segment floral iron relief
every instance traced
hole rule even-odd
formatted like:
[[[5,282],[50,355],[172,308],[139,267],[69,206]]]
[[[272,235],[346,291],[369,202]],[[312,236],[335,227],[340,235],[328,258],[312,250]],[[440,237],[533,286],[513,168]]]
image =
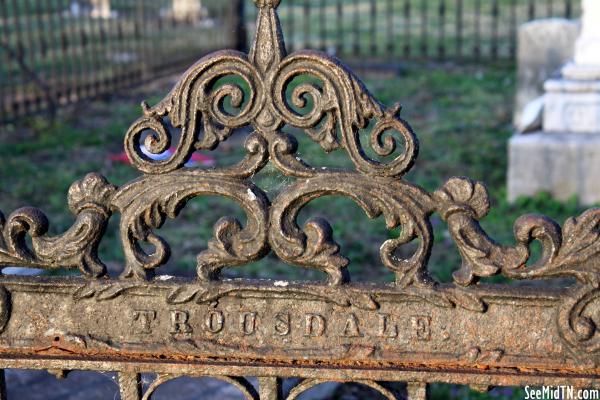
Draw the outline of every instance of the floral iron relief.
[[[487,306],[476,283],[481,278],[501,275],[516,279],[571,277],[577,282],[561,294],[557,322],[563,342],[578,355],[600,351],[600,339],[589,307],[600,295],[600,210],[594,208],[566,221],[563,227],[543,215],[525,215],[514,223],[515,246],[500,245],[487,235],[478,222],[490,211],[489,196],[483,184],[464,177],[451,178],[433,194],[403,179],[416,159],[420,145],[409,124],[400,117],[400,105],[386,107],[377,101],[354,74],[338,60],[320,52],[302,51],[287,55],[276,10],[278,0],[255,0],[258,10],[256,37],[249,55],[234,51],[219,51],[201,59],[185,72],[172,91],[154,107],[143,103],[143,115],[127,130],[124,147],[133,165],[143,175],[118,189],[98,174],[90,174],[72,186],[67,197],[70,209],[77,216],[74,225],[62,235],[49,237],[47,216],[35,208],[23,208],[1,220],[0,265],[49,269],[78,268],[88,281],[74,292],[74,298],[108,300],[156,282],[155,271],[171,257],[168,243],[156,233],[168,218],[175,219],[188,200],[198,196],[217,195],[236,201],[248,215],[245,224],[226,215],[217,222],[207,249],[197,255],[197,282],[172,289],[165,298],[170,305],[193,301],[208,304],[233,293],[256,290],[252,280],[229,281],[219,278],[222,268],[242,267],[272,253],[290,265],[319,270],[327,275],[327,285],[284,284],[259,288],[270,293],[324,298],[335,304],[372,310],[378,307],[375,294],[355,294],[346,269],[349,262],[336,242],[329,222],[317,217],[299,226],[296,218],[303,207],[317,198],[333,195],[348,196],[362,208],[370,219],[382,216],[388,229],[400,228],[399,235],[380,244],[381,263],[395,274],[395,283],[384,288],[385,296],[409,295],[440,306],[485,313]],[[451,285],[438,284],[426,271],[433,243],[430,216],[437,212],[445,222],[463,260]],[[245,142],[246,155],[237,165],[221,168],[184,167],[196,150],[215,150],[236,129],[248,126],[252,129]],[[355,167],[348,171],[309,165],[297,155],[298,141],[283,129],[288,126],[304,132],[326,152],[345,151]],[[121,277],[109,279],[97,249],[112,213],[120,213],[120,233],[126,261]],[[273,198],[252,182],[252,177],[269,163],[294,181]],[[142,152],[142,144],[151,154],[161,154],[171,147],[171,127],[181,131],[175,152],[167,159],[155,160]],[[497,361],[503,352],[473,348],[464,357],[474,364],[488,356]],[[532,241],[539,241],[543,250],[538,262],[528,263]],[[405,258],[399,257],[399,247],[417,241],[415,253]],[[416,328],[428,325],[426,317],[414,321]],[[149,323],[152,313],[136,316]],[[522,288],[525,297],[539,289]],[[0,304],[10,304],[4,289]],[[174,377],[167,374],[160,378],[166,381]],[[351,317],[345,327],[352,331]]]

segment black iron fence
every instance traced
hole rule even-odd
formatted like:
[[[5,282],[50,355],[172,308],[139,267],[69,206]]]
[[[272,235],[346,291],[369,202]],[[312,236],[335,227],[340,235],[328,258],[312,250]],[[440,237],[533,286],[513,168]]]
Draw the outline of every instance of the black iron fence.
[[[244,47],[247,31],[254,31],[255,9],[245,5],[242,0],[0,0],[0,120],[10,119],[42,110],[52,110],[59,106],[113,91],[117,88],[138,83],[182,66],[212,50],[225,47]],[[517,27],[528,20],[552,17],[577,18],[580,13],[580,0],[283,0],[280,13],[286,35],[288,49],[315,48],[338,54],[349,60],[360,60],[361,56],[368,55],[370,60],[388,62],[410,59],[464,60],[476,61],[512,60],[515,56]]]
[[[232,24],[239,25],[230,3],[219,0],[186,1],[162,0],[0,0],[0,119],[12,118],[44,109],[52,111],[55,107],[104,93],[109,93],[117,88],[141,82],[173,68],[177,68],[214,49],[232,46],[235,39],[230,33]]]
[[[469,60],[474,61],[503,60],[513,60],[516,52],[516,38],[518,25],[534,19],[555,17],[576,18],[581,14],[581,0],[284,0],[280,7],[280,14],[286,35],[288,49],[315,48],[339,54],[348,59],[356,58],[364,55],[384,61],[394,61],[405,59]],[[251,32],[254,27],[254,9],[249,7],[247,21]]]

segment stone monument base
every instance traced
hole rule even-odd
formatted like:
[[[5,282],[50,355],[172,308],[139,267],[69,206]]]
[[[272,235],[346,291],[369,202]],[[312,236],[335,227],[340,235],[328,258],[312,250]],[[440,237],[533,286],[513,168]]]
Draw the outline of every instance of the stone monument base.
[[[571,20],[552,18],[553,19],[536,20],[525,23],[519,27],[518,34],[517,77],[517,88],[515,98],[515,109],[513,120],[518,129],[524,129],[522,118],[523,112],[529,103],[537,99],[544,94],[544,82],[558,74],[564,64],[573,58],[575,42],[580,32],[580,24]]]
[[[600,130],[600,80],[577,80],[560,79],[556,80],[550,80],[545,83],[546,92],[544,102],[544,107],[543,128],[545,132],[568,133],[584,133],[597,134]]]
[[[555,198],[559,200],[567,200],[574,195],[578,196],[581,205],[590,205],[600,202],[600,134],[551,133],[543,132],[528,134],[520,134],[513,136],[509,142],[508,200],[512,202],[520,196],[531,196],[541,192],[548,192]]]
[[[563,67],[561,71],[562,75],[565,79],[572,80],[582,80],[593,81],[600,80],[600,67],[595,65],[578,65],[571,62],[567,64]]]

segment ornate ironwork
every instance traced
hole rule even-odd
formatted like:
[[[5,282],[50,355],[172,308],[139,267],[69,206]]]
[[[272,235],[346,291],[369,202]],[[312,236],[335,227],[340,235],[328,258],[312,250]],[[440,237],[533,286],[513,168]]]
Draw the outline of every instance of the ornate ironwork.
[[[596,327],[600,303],[600,209],[590,210],[560,226],[544,216],[524,215],[514,223],[515,246],[500,246],[485,233],[478,222],[489,212],[489,199],[484,185],[466,178],[452,178],[432,194],[402,179],[418,155],[418,141],[407,122],[399,118],[400,106],[384,107],[347,68],[334,58],[318,52],[302,51],[287,56],[276,11],[278,0],[254,0],[259,10],[256,37],[249,55],[225,50],[202,58],[185,73],[170,94],[154,107],[143,104],[143,116],[133,124],[125,136],[126,153],[143,176],[117,189],[99,174],[90,174],[70,187],[68,203],[77,220],[67,232],[57,237],[48,236],[48,219],[36,208],[22,208],[1,221],[0,266],[80,269],[82,278],[1,276],[0,285],[0,366],[4,368],[91,369],[119,371],[123,399],[150,399],[157,386],[183,375],[212,375],[237,387],[246,398],[280,399],[280,376],[306,378],[286,395],[288,400],[327,380],[360,382],[391,399],[396,395],[380,381],[408,381],[411,398],[425,398],[427,382],[451,382],[481,386],[570,383],[578,386],[597,385],[600,356],[600,335]],[[299,211],[313,199],[331,195],[347,196],[361,206],[370,219],[383,215],[388,229],[400,228],[399,236],[384,242],[380,248],[382,264],[396,275],[395,283],[384,285],[349,283],[347,263],[327,221],[313,218],[301,228],[296,221]],[[217,221],[208,248],[197,256],[197,281],[154,275],[170,256],[169,245],[156,232],[168,218],[176,218],[189,199],[204,195],[219,195],[235,200],[248,214],[245,225],[230,216]],[[241,267],[271,252],[290,265],[320,270],[327,275],[327,283],[220,279],[222,268]],[[443,217],[463,259],[452,284],[438,284],[426,272],[433,241],[430,217],[435,212]],[[235,166],[210,169],[184,167],[194,151],[215,149],[234,129],[249,125],[254,129],[245,141],[246,157]],[[286,125],[301,129],[327,152],[343,148],[356,169],[342,170],[309,165],[297,155],[298,141],[283,129]],[[120,233],[127,262],[120,277],[110,277],[98,256],[98,246],[112,212],[120,212]],[[476,284],[480,278],[501,275],[516,279],[571,277],[577,282],[565,289]],[[297,179],[272,200],[250,179],[269,162],[284,174]],[[171,147],[170,125],[181,130],[176,150],[169,159],[155,160],[141,151],[141,140],[149,152],[159,154]],[[156,379],[142,396],[139,373],[156,372]],[[531,242],[540,241],[543,255],[534,263],[529,263]],[[410,258],[400,258],[398,248],[413,241],[419,242]],[[260,376],[258,390],[242,376]],[[379,160],[371,158],[363,145],[365,141]]]

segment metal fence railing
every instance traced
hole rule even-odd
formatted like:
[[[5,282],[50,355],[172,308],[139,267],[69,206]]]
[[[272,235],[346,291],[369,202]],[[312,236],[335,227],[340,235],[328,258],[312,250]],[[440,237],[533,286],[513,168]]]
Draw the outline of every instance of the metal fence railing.
[[[211,50],[232,46],[231,24],[236,22],[230,2],[219,0],[186,1],[165,0],[0,0],[0,119],[11,118],[73,102],[143,81],[167,70],[190,62]]]
[[[0,0],[0,120],[10,119],[74,102],[141,82],[176,68],[180,69],[211,50],[226,47],[243,48],[254,33],[256,10],[244,0]],[[580,11],[580,0],[283,0],[279,10],[290,51],[302,48],[315,48],[334,53],[350,61],[359,61],[363,55],[376,62],[391,62],[410,59],[466,60],[477,62],[514,59],[518,25],[529,20],[552,17],[578,18]]]
[[[338,54],[349,60],[368,55],[370,59],[389,61],[404,59],[469,60],[474,61],[499,60],[513,60],[516,52],[516,34],[519,25],[530,20],[551,17],[576,18],[580,16],[581,0],[284,0],[280,7],[280,15],[285,32],[288,49],[316,48]],[[248,7],[248,27],[251,32],[254,28],[254,8]]]

